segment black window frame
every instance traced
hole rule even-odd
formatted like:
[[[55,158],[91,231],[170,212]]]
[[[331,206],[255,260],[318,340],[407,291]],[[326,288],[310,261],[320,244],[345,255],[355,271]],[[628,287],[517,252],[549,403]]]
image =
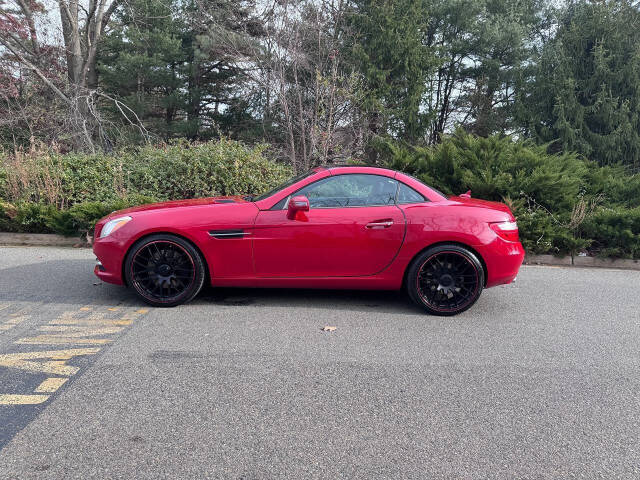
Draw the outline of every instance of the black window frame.
[[[279,192],[312,175],[318,173],[313,170],[307,170],[309,171],[300,174],[296,176],[292,177],[285,182],[270,190],[261,194],[251,198],[251,201],[255,202],[265,200],[275,195]]]
[[[395,204],[399,205],[415,204],[428,202],[431,201],[427,199],[427,197],[410,186],[403,182],[398,181],[398,187],[396,191]],[[423,199],[420,201],[411,201],[399,202],[398,199],[400,192],[400,187],[403,186]]]
[[[426,203],[431,201],[427,197],[405,183],[392,177],[371,173],[342,173],[337,175],[333,175],[319,179],[304,186],[277,202],[270,210],[287,210],[289,200],[294,196],[298,195],[300,191],[317,183],[341,176],[354,175],[362,175],[379,177],[391,180],[396,183],[396,191],[393,203],[365,205],[352,205],[329,207],[311,207],[314,209],[329,209],[352,208],[362,208],[379,207],[395,205],[403,205],[419,203]],[[423,199],[421,202],[398,202],[398,196],[400,188],[400,185],[410,189]]]

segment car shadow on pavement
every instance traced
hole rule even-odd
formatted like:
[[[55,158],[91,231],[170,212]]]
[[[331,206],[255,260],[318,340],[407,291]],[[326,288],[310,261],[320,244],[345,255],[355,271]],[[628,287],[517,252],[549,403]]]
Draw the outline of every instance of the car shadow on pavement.
[[[144,306],[145,305],[131,290],[124,287],[105,283],[96,278],[93,273],[93,262],[82,259],[64,259],[23,265],[0,270],[0,302],[37,302],[84,305],[89,304],[103,305],[128,304]],[[221,288],[206,286],[200,294],[191,304],[202,306],[209,305],[279,307],[289,307],[294,308],[307,307],[336,310],[389,312],[411,314],[423,314],[422,310],[413,304],[403,292],[395,291],[369,291],[345,290]]]
[[[252,306],[268,307],[311,308],[352,311],[372,311],[385,313],[424,314],[423,310],[413,304],[406,294],[401,291],[381,291],[309,289],[251,288],[219,288],[207,287],[193,302],[199,305]]]

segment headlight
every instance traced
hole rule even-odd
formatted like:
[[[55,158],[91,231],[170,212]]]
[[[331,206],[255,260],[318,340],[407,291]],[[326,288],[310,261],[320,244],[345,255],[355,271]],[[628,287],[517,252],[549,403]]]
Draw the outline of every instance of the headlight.
[[[111,220],[104,225],[100,233],[100,238],[106,237],[120,228],[130,221],[132,218],[128,216],[124,216],[126,217],[121,217]]]

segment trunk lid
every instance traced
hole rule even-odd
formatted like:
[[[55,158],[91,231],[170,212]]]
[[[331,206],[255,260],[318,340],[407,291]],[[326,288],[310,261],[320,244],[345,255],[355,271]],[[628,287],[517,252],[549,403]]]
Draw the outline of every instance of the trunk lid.
[[[512,216],[512,213],[510,209],[507,205],[503,203],[472,198],[460,196],[451,196],[448,200],[467,206],[485,208],[496,210],[508,213]]]

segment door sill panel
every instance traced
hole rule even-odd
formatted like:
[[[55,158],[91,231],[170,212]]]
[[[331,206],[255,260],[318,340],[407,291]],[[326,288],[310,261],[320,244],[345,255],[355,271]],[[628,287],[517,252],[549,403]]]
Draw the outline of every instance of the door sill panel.
[[[373,290],[397,290],[401,288],[401,279],[382,276],[369,276],[365,277],[289,277],[267,278],[262,277],[228,278],[213,277],[211,283],[213,287],[245,287],[268,288],[300,288]]]

